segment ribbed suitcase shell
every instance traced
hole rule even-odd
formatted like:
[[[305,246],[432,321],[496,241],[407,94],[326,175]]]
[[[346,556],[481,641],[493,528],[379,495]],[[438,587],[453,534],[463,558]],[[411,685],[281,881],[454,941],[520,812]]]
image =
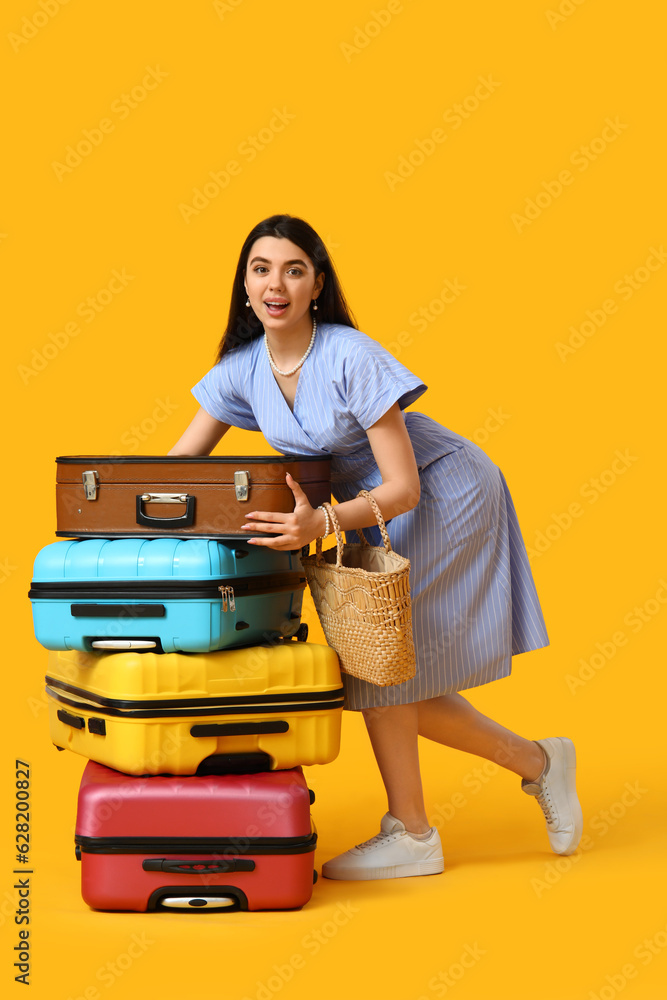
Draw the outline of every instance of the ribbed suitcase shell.
[[[128,774],[195,774],[200,765],[226,769],[269,770],[331,762],[339,753],[343,692],[337,655],[326,645],[290,641],[270,647],[261,646],[202,654],[110,653],[50,652],[47,679],[52,743]]]
[[[229,647],[255,645],[294,635],[299,628],[305,577],[298,552],[276,551],[235,540],[159,538],[155,539],[91,539],[53,542],[42,549],[35,560],[31,596],[36,639],[48,649],[92,651],[92,641],[108,639],[151,639],[162,652],[205,652]]]
[[[63,456],[56,458],[57,468],[56,497],[57,535],[72,537],[168,536],[249,536],[242,530],[246,512],[254,510],[288,512],[294,511],[294,496],[286,481],[286,473],[290,473],[303,489],[313,508],[330,499],[330,456],[229,456],[185,457],[155,456]]]
[[[84,771],[79,792],[75,838],[77,857],[81,860],[82,896],[95,909],[144,911],[163,909],[165,898],[194,897],[193,909],[203,909],[203,898],[222,897],[233,901],[235,909],[253,910],[299,908],[311,898],[314,877],[315,829],[310,816],[311,797],[301,768],[258,774],[177,778],[169,777],[131,777],[89,761]]]

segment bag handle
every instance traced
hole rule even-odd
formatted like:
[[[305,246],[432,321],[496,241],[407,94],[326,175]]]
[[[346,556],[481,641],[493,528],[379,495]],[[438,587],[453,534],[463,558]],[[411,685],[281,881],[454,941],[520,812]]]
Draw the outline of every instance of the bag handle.
[[[383,517],[377,502],[370,492],[362,490],[356,495],[367,500],[372,509],[381,532],[386,552],[393,551]],[[340,526],[337,517],[331,504],[326,501],[323,505],[329,516],[336,536],[337,548],[336,567],[340,569],[342,565],[343,549],[344,543]],[[316,560],[318,564],[322,562],[322,537],[317,537],[316,542]],[[362,546],[369,547],[369,544],[363,533],[363,529],[359,528],[356,531],[360,539]]]
[[[380,529],[385,547],[387,552],[393,551],[392,548],[384,519],[376,500],[371,493],[366,490],[362,490],[357,494],[367,500],[371,507],[376,518],[377,524]],[[360,537],[363,545],[368,546],[368,542],[363,534],[363,529],[356,529],[357,533]]]

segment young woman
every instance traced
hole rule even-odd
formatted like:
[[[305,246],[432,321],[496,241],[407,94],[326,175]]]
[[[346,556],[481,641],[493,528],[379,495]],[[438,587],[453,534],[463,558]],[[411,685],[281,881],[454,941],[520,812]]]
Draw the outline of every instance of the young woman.
[[[502,473],[478,446],[417,411],[402,412],[427,390],[425,384],[371,338],[357,330],[323,241],[304,220],[277,214],[255,225],[242,246],[233,287],[229,317],[216,364],[192,390],[201,408],[170,454],[184,456],[208,455],[230,426],[261,431],[272,447],[286,454],[331,455],[332,489],[342,530],[375,526],[367,535],[374,545],[381,541],[370,506],[356,494],[363,488],[371,491],[382,511],[394,549],[411,560],[410,577],[417,670],[415,678],[393,687],[378,687],[344,674],[346,709],[362,711],[389,800],[379,834],[325,863],[322,874],[334,879],[374,879],[438,873],[445,869],[438,829],[429,827],[424,804],[418,757],[418,735],[498,763],[521,776],[523,792],[535,796],[544,813],[552,850],[565,856],[575,851],[582,833],[582,816],[575,789],[575,751],[571,740],[559,737],[533,741],[515,734],[478,712],[457,692],[509,675],[512,655],[548,645],[548,637],[512,500]],[[249,543],[282,550],[298,549],[325,533],[325,511],[312,507],[297,482],[287,476],[295,500],[294,512],[249,511],[244,528],[274,537],[249,537]]]

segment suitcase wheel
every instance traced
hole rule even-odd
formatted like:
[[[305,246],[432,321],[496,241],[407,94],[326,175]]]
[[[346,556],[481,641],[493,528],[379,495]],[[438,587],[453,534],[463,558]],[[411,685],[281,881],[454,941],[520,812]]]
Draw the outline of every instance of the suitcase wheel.
[[[318,874],[317,870],[314,870],[313,873],[313,884],[315,884],[317,882],[318,878]]]
[[[307,623],[301,623],[295,635],[297,641],[304,642],[307,640],[308,632],[309,631]]]
[[[315,801],[315,793],[312,789],[308,788],[309,798],[310,804],[312,805]]]
[[[209,909],[219,909],[231,907],[237,905],[237,900],[228,896],[215,896],[201,895],[203,896],[163,897],[160,903],[160,908],[170,908],[187,909],[192,908]]]
[[[147,912],[170,911],[176,909],[180,911],[186,910],[195,911],[219,909],[248,911],[248,898],[242,890],[232,885],[208,886],[201,886],[202,892],[198,893],[196,885],[189,886],[163,886],[152,893],[147,902]]]
[[[65,749],[65,748],[54,744],[56,750],[60,751],[64,751]]]

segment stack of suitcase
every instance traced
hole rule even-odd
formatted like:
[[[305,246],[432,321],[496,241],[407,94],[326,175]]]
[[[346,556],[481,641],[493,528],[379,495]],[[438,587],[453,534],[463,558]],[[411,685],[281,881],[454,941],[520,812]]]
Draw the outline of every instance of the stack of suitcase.
[[[283,909],[303,906],[312,894],[316,832],[310,814],[311,796],[301,766],[334,760],[339,748],[343,694],[337,656],[329,647],[306,642],[307,628],[300,620],[305,579],[298,551],[286,552],[249,544],[241,527],[246,509],[291,511],[294,499],[284,479],[290,471],[315,506],[329,499],[328,458],[193,458],[73,456],[57,459],[57,540],[43,548],[36,558],[30,594],[36,637],[50,652],[46,681],[53,743],[88,758],[80,786],[75,840],[84,900],[94,908],[115,910],[202,909]]]

